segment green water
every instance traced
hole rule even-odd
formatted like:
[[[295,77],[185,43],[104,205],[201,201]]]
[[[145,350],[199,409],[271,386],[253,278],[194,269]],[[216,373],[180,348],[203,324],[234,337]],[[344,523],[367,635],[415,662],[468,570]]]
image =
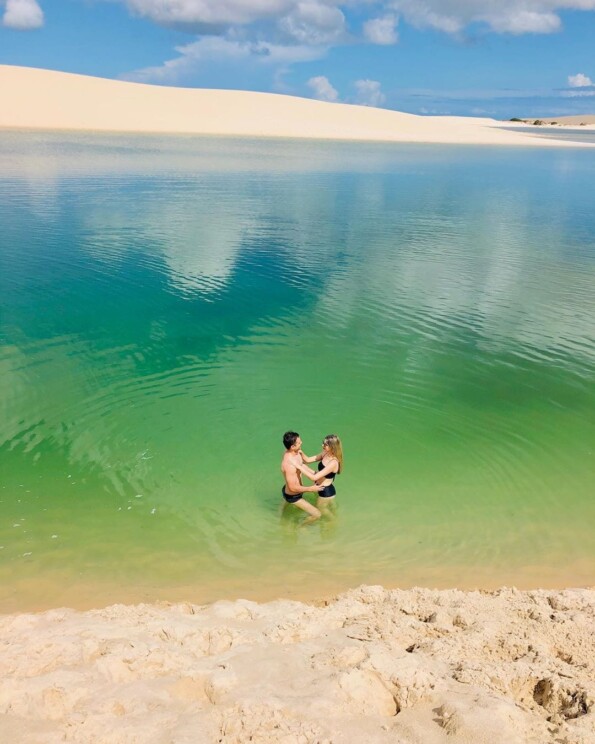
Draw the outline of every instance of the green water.
[[[196,138],[3,134],[0,144],[0,610],[160,599],[212,600],[221,597],[314,597],[363,582],[402,586],[559,586],[595,584],[595,212],[592,207],[595,153],[578,150],[375,145]],[[281,434],[297,429],[312,455],[325,434],[337,432],[345,444],[345,472],[337,478],[337,516],[303,528],[296,508],[281,509]]]

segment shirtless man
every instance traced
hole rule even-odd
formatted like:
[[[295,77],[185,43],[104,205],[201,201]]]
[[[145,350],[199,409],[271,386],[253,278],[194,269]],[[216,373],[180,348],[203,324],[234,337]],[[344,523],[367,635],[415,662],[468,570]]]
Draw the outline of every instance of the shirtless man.
[[[302,486],[301,473],[298,468],[302,466],[301,448],[302,441],[298,433],[289,431],[283,435],[283,443],[286,450],[283,456],[281,467],[285,480],[285,484],[282,490],[283,497],[287,503],[292,504],[311,515],[304,522],[304,524],[312,522],[321,517],[321,511],[303,498],[303,494],[307,492],[317,493],[323,489],[323,485]]]

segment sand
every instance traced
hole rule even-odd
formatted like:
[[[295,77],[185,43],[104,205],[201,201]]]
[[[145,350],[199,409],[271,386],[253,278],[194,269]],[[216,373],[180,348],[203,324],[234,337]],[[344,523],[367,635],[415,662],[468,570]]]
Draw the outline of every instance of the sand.
[[[120,605],[84,612],[64,609],[0,617],[0,731],[5,742],[95,742],[121,744],[229,742],[328,744],[390,742],[405,744],[587,744],[595,741],[595,590],[462,592],[454,590],[388,590],[374,586],[355,589],[316,606],[285,600],[262,604],[244,600],[201,606],[188,604]]]
[[[433,143],[536,146],[547,147],[590,146],[585,143],[557,142],[535,137],[529,129],[527,133],[507,130],[512,124],[488,119],[465,117],[425,117],[369,107],[324,102],[283,95],[242,91],[173,88],[111,80],[39,69],[0,65],[0,129],[25,129],[152,133],[176,133],[227,136],[252,136]]]
[[[523,119],[523,122],[533,124],[534,121],[539,120],[549,125],[556,124],[562,127],[568,127],[575,128],[579,126],[584,126],[591,130],[595,125],[595,115],[577,115],[573,116],[549,117],[536,117]]]

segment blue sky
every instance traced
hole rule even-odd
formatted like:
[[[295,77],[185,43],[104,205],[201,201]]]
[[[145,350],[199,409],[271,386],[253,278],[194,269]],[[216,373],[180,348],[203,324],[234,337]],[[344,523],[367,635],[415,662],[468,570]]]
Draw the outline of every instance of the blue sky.
[[[595,112],[595,0],[0,0],[0,63],[38,67],[165,85],[258,90],[386,107],[415,113],[493,116],[500,119],[515,116],[557,116]]]

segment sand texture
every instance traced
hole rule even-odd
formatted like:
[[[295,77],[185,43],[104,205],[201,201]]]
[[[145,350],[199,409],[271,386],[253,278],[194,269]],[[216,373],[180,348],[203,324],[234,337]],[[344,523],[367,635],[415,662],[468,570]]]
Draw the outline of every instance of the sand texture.
[[[509,131],[506,127],[513,125],[492,120],[467,117],[425,117],[388,110],[346,104],[330,103],[275,94],[240,91],[175,88],[118,81],[38,69],[0,65],[0,128],[152,133],[180,133],[235,136],[253,136],[435,143],[541,146],[590,146],[585,143],[558,142],[532,136],[532,132]]]
[[[317,606],[283,600],[263,604],[242,600],[208,605],[118,605],[86,612],[62,609],[42,613],[0,616],[0,727],[3,742],[94,742],[123,744],[229,742],[328,744],[388,742],[408,744],[592,744],[595,740],[595,590],[475,592],[383,589],[375,586],[358,588]]]

